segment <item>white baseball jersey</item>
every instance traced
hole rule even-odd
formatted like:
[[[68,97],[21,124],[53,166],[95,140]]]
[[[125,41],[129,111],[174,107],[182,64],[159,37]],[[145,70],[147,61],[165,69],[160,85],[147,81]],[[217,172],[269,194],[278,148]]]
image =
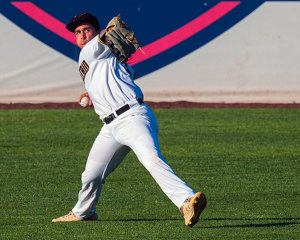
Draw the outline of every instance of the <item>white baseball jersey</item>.
[[[95,110],[100,117],[102,119],[128,103],[130,107],[128,110],[117,116],[113,121],[108,124],[104,124],[90,151],[84,172],[82,174],[82,187],[79,193],[78,201],[72,210],[75,215],[84,218],[89,216],[95,212],[102,188],[107,176],[119,165],[127,154],[132,149],[138,158],[158,184],[163,191],[178,208],[180,208],[185,199],[192,197],[195,193],[188,185],[177,176],[165,160],[160,151],[158,139],[158,125],[153,111],[144,103],[136,102],[137,97],[143,99],[143,95],[140,89],[134,82],[132,77],[126,70],[125,66],[119,63],[108,47],[96,36],[84,46],[81,52],[79,60],[80,72],[85,84],[85,86],[93,102]]]
[[[94,106],[95,111],[100,117],[102,119],[110,114],[115,110],[123,106],[127,103],[137,98],[143,99],[143,94],[141,90],[134,82],[133,77],[134,73],[132,69],[129,65],[121,64],[111,52],[108,46],[103,43],[98,35],[84,46],[79,57],[79,70],[82,78],[85,84],[85,87],[91,98]]]

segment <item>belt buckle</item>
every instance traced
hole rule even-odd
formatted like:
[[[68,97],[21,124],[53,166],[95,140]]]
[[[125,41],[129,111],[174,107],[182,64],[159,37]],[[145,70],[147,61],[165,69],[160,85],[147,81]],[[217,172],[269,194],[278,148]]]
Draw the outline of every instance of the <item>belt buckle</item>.
[[[129,104],[125,104],[125,105],[115,111],[116,115],[118,116],[122,114],[131,108],[131,106]],[[103,119],[103,121],[107,124],[108,124],[113,121],[116,117],[114,113],[111,114]],[[138,104],[142,104],[143,102],[144,101],[140,98],[136,99],[136,101]]]

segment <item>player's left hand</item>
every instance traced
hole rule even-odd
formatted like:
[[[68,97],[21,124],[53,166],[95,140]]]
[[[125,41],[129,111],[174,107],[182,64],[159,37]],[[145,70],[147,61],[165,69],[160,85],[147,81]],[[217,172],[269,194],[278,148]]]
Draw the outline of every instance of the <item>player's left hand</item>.
[[[121,63],[123,63],[127,61],[129,57],[130,57],[135,53],[137,49],[141,49],[140,45],[137,39],[136,38],[134,33],[128,26],[120,17],[119,14],[118,16],[113,18],[107,25],[106,27],[105,40],[111,51]]]

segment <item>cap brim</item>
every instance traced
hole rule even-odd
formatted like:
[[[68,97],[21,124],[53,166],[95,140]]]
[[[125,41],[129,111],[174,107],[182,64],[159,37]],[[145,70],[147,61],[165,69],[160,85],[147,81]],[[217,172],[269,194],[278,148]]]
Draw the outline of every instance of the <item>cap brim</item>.
[[[94,16],[88,13],[84,13],[86,14],[81,14],[77,16],[76,16],[66,25],[66,29],[72,32],[75,32],[76,28],[80,25],[85,24],[92,24],[95,28],[96,32],[97,31],[100,29],[100,25],[97,18]]]
[[[75,32],[75,28],[76,29],[78,25],[85,23],[87,23],[87,22],[81,19],[80,19],[73,21],[69,23],[66,25],[66,29],[72,32]]]

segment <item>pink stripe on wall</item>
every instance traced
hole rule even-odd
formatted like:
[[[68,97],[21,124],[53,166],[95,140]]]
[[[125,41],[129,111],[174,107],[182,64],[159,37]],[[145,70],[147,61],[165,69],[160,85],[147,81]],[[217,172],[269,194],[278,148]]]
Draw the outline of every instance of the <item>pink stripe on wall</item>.
[[[180,28],[165,36],[141,48],[146,53],[145,55],[139,50],[134,54],[129,63],[132,65],[139,63],[160,53],[176,45],[197,33],[217,20],[229,12],[241,3],[238,1],[233,1],[231,2],[221,2],[206,12],[190,22]]]
[[[134,65],[154,56],[176,45],[192,36],[205,28],[219,19],[240,4],[240,1],[233,1],[225,2],[225,1],[219,3],[215,6],[206,12],[190,22],[176,30],[165,36],[143,47],[143,51],[146,53],[145,55],[139,50],[135,53],[129,61],[130,65]],[[66,40],[76,45],[74,34],[70,32],[65,28],[65,24],[61,22],[30,2],[22,2],[14,1],[10,3],[13,5],[25,14],[43,26]]]
[[[70,32],[65,28],[65,24],[61,22],[44,11],[32,3],[30,2],[19,2],[15,1],[10,3],[13,5],[21,11],[40,24],[51,31],[68,41],[74,44],[76,44],[74,34]]]

